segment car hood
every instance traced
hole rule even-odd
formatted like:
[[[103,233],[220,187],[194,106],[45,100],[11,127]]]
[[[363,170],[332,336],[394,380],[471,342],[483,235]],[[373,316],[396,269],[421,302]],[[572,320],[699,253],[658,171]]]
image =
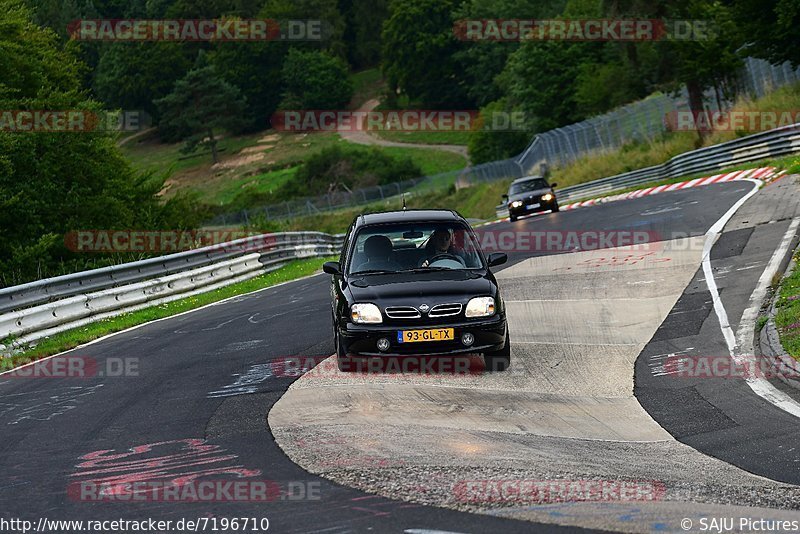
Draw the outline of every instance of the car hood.
[[[520,193],[513,195],[509,196],[509,201],[520,200],[535,196],[539,196],[543,195],[547,193],[552,193],[552,188],[542,188],[534,190]]]
[[[425,272],[401,273],[386,275],[369,275],[352,278],[346,288],[354,302],[373,302],[382,307],[389,305],[403,305],[418,306],[424,303],[430,306],[437,304],[459,302],[465,303],[471,297],[484,295],[495,296],[496,290],[494,283],[489,280],[485,272],[455,270]]]

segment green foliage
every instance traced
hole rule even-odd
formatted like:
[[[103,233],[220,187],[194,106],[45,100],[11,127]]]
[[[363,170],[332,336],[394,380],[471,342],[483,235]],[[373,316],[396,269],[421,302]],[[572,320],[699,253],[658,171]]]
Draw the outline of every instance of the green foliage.
[[[475,130],[470,133],[468,149],[472,163],[476,164],[509,158],[522,152],[530,141],[531,135],[529,131],[493,131],[490,125],[479,121]],[[481,117],[491,118],[494,113],[511,113],[510,109],[506,106],[504,101],[498,101],[489,104],[481,109]]]
[[[62,235],[72,230],[131,228],[144,229],[175,224],[177,213],[185,224],[196,223],[185,199],[179,199],[161,208],[154,195],[161,183],[150,176],[137,177],[117,149],[114,134],[98,130],[93,132],[48,132],[26,133],[0,132],[0,226],[4,234],[0,242],[0,270],[3,284],[13,284],[70,270],[70,265],[86,264],[84,259],[66,249]],[[0,69],[7,74],[0,83],[0,109],[56,110],[77,109],[100,111],[100,105],[86,98],[79,85],[80,64],[72,54],[61,49],[55,33],[39,28],[30,22],[30,13],[12,0],[0,0],[0,9],[4,13],[3,30],[0,34]]]
[[[580,63],[588,58],[586,53],[594,43],[568,43],[553,41],[527,41],[515,52],[510,56],[503,72],[498,79],[505,92],[508,104],[526,113],[533,121],[534,131],[543,131],[562,126],[582,119],[575,101],[575,95]]]
[[[280,107],[284,109],[341,109],[349,103],[353,93],[353,86],[348,74],[347,66],[342,60],[330,56],[322,52],[312,51],[304,52],[291,48],[283,66],[282,77],[285,90]]]
[[[381,43],[381,34],[382,26],[389,14],[389,0],[341,0],[340,5],[344,12],[347,21],[344,37],[348,51],[348,60],[357,70],[378,65],[380,61]]]
[[[465,90],[470,105],[481,106],[500,99],[504,94],[496,79],[503,70],[509,55],[519,48],[519,42],[485,41],[463,42],[453,57],[458,62],[457,78]],[[562,12],[565,2],[561,0],[470,0],[457,7],[453,14],[454,21],[477,19],[514,19],[522,17],[529,17],[537,19],[552,18]],[[427,75],[436,77],[439,73],[433,68]]]
[[[322,21],[324,39],[320,41],[312,41],[307,43],[297,42],[291,43],[291,48],[314,49],[320,49],[334,56],[344,59],[347,55],[343,34],[344,35],[346,21],[340,10],[337,0],[265,0],[259,14],[259,18],[269,18],[277,20],[309,20]]]
[[[154,101],[164,97],[170,93],[174,85],[192,66],[190,51],[181,44],[171,42],[123,43],[110,43],[100,58],[94,77],[94,89],[98,97],[109,106],[126,110],[143,110],[158,119],[158,110]]]
[[[281,193],[290,196],[309,196],[344,190],[364,187],[416,178],[422,175],[422,170],[409,158],[393,158],[376,148],[356,148],[344,149],[339,146],[331,146],[308,158],[298,171],[295,180],[285,185]]]
[[[185,152],[192,152],[200,147],[209,146],[214,162],[218,162],[216,130],[239,131],[246,124],[242,118],[246,104],[238,89],[221,78],[213,65],[203,65],[201,54],[198,67],[188,72],[185,77],[177,82],[171,94],[156,102],[163,114],[161,123],[164,127],[176,132],[186,143]]]
[[[709,30],[706,35],[696,39],[673,39],[659,42],[659,55],[662,80],[676,84],[685,84],[689,93],[689,106],[694,111],[701,111],[703,107],[703,92],[706,88],[715,87],[727,96],[732,97],[738,69],[743,65],[736,49],[745,44],[746,38],[740,31],[733,18],[730,8],[718,2],[710,2],[706,0],[683,0],[666,3],[667,16],[672,19],[699,20],[707,22]]]
[[[456,39],[453,33],[452,11],[457,4],[456,0],[395,0],[390,5],[390,16],[384,24],[382,36],[383,48],[383,68],[391,91],[408,95],[413,100],[417,100],[425,107],[451,109],[470,105],[465,89],[460,83],[460,67],[453,55],[463,46]]]
[[[286,54],[286,45],[278,42],[220,42],[209,54],[210,63],[213,64],[219,76],[227,82],[239,88],[247,103],[245,118],[251,129],[262,130],[267,127],[269,117],[276,111],[282,94],[281,71]]]
[[[790,61],[795,66],[800,65],[800,42],[797,35],[797,29],[800,25],[800,4],[795,0],[733,0],[733,13],[742,34],[748,37],[746,52],[753,55],[764,58],[775,63]]]

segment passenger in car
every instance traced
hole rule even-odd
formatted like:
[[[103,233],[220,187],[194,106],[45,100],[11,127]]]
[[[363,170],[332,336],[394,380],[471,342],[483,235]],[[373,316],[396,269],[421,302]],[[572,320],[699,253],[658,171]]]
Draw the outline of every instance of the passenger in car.
[[[365,262],[361,263],[355,270],[355,272],[367,270],[387,270],[396,271],[402,268],[393,258],[393,246],[391,240],[387,237],[383,235],[373,235],[366,239],[364,243],[364,251],[367,258]]]

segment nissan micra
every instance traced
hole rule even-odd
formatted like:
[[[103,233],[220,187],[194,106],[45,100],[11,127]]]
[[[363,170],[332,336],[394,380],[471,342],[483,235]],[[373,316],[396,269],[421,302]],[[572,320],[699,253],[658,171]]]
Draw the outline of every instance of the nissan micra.
[[[507,262],[506,253],[494,253],[485,258],[469,223],[456,212],[444,210],[405,210],[362,215],[354,219],[345,237],[339,262],[326,262],[322,270],[332,276],[331,290],[334,339],[339,370],[354,371],[354,361],[375,358],[472,354],[483,354],[486,370],[503,372],[510,364],[510,344],[504,304],[495,278],[490,268]]]

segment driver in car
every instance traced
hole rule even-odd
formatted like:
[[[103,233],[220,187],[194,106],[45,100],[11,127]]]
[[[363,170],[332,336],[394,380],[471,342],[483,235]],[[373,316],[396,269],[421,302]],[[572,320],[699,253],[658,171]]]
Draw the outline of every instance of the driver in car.
[[[437,228],[431,235],[425,247],[427,258],[421,263],[421,267],[428,267],[435,258],[440,257],[449,257],[449,259],[455,259],[466,265],[462,252],[452,244],[453,238],[450,229],[441,228]]]

